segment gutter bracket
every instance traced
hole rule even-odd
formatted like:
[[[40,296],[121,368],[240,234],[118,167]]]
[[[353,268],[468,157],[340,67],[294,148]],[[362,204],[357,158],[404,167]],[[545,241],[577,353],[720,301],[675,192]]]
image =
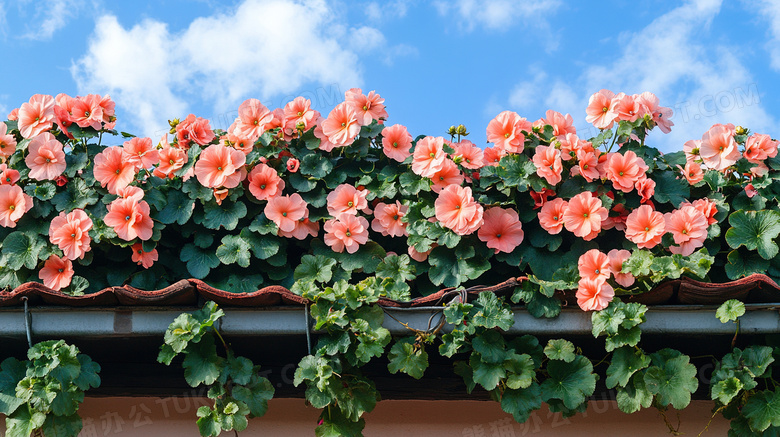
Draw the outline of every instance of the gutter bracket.
[[[28,305],[28,297],[24,295],[21,299],[24,305],[24,320],[26,336],[29,348],[32,348],[32,316],[29,310]]]

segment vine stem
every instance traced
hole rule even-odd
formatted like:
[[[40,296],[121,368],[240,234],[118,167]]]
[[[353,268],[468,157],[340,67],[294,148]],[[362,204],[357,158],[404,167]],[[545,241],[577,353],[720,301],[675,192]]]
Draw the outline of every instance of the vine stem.
[[[593,364],[593,366],[594,368],[601,364],[609,357],[611,353],[607,353],[602,359],[595,364]]]
[[[712,415],[702,431],[697,435],[697,437],[701,437],[708,429],[714,419],[720,412],[726,408],[725,404],[724,406],[719,407]]]
[[[213,329],[216,334],[223,345],[226,351],[227,352],[231,351],[228,345],[218,330],[212,326]]]

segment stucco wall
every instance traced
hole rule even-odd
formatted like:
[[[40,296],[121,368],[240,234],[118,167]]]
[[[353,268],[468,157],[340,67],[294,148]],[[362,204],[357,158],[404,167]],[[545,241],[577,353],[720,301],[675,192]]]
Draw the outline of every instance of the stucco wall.
[[[554,436],[602,437],[607,436],[658,436],[671,435],[656,409],[650,409],[631,415],[620,413],[613,401],[593,401],[585,414],[566,419],[545,409],[536,412],[526,424],[517,424],[493,402],[467,401],[382,401],[367,417],[366,436],[487,437]],[[128,437],[195,437],[199,435],[195,424],[197,407],[204,404],[204,398],[88,398],[79,410],[85,425],[81,437],[115,436]],[[248,429],[240,433],[240,437],[261,436],[313,436],[319,411],[305,405],[301,399],[273,399],[266,417],[251,420]],[[697,401],[680,413],[681,431],[688,435],[697,435],[709,421],[712,403],[704,401]],[[728,422],[717,416],[704,436],[720,437],[727,434]],[[673,409],[668,415],[675,427],[677,423],[676,413]]]

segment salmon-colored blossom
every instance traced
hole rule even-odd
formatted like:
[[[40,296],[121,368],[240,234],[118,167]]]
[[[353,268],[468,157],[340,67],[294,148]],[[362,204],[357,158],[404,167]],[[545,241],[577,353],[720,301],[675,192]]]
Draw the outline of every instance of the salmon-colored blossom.
[[[576,134],[566,133],[566,134],[558,138],[557,143],[559,143],[562,156],[562,160],[567,161],[578,156],[579,152],[590,152],[597,156],[598,154],[593,147],[591,142],[580,139]]]
[[[117,195],[122,198],[129,199],[133,199],[137,201],[143,200],[144,195],[144,191],[140,188],[135,186],[128,186],[117,190]]]
[[[408,224],[402,221],[408,210],[408,206],[402,204],[399,200],[394,203],[387,204],[379,202],[374,209],[374,219],[372,220],[371,227],[374,231],[380,232],[383,236],[398,237],[408,235],[406,228]]]
[[[444,141],[444,137],[425,137],[417,142],[413,155],[412,167],[412,171],[420,176],[429,178],[442,169],[447,156],[443,149]]]
[[[54,109],[55,101],[51,95],[35,94],[30,98],[29,102],[23,103],[19,109],[18,114],[18,128],[23,138],[27,139],[31,139],[52,128],[55,117]]]
[[[703,180],[704,174],[700,165],[695,162],[690,161],[686,163],[685,167],[677,166],[682,172],[684,177],[690,185],[695,185]]]
[[[265,132],[267,124],[271,122],[274,116],[270,110],[257,99],[251,97],[240,104],[238,111],[238,116],[228,131],[243,138],[247,138],[253,143]]]
[[[299,96],[292,101],[287,103],[284,108],[284,130],[286,135],[293,135],[296,131],[305,132],[316,125],[321,116],[318,111],[311,109],[311,100]]]
[[[637,97],[647,109],[647,112],[652,115],[653,122],[656,124],[663,133],[669,133],[674,124],[671,120],[674,111],[668,107],[664,107],[660,106],[658,97],[649,92],[644,92]]]
[[[44,262],[44,265],[39,272],[39,277],[45,286],[55,291],[58,291],[70,285],[74,272],[71,261],[65,257],[61,258],[53,254]]]
[[[701,140],[687,140],[683,145],[683,150],[685,154],[687,163],[693,163],[701,160],[700,151],[701,144]]]
[[[248,188],[251,194],[258,200],[267,200],[281,194],[285,186],[285,182],[280,178],[276,170],[266,164],[260,163],[254,167],[248,176],[248,180],[249,184]]]
[[[578,269],[580,277],[596,281],[606,281],[610,276],[612,272],[608,256],[597,249],[590,249],[578,258]]]
[[[600,178],[598,154],[601,152],[596,151],[591,151],[579,150],[576,152],[577,158],[577,165],[571,168],[572,175],[581,175],[587,182],[591,182]]]
[[[334,219],[327,220],[323,228],[326,233],[323,238],[324,242],[335,252],[342,253],[345,249],[349,253],[355,253],[359,248],[359,246],[365,244],[368,239],[368,222],[365,218],[347,214],[343,214]]]
[[[432,183],[431,188],[435,193],[439,193],[443,189],[452,184],[461,185],[464,181],[464,176],[459,169],[457,165],[451,159],[445,159],[444,164],[441,169],[431,176]]]
[[[20,176],[19,172],[17,170],[10,168],[6,164],[2,163],[4,164],[0,164],[0,185],[13,185],[19,180]]]
[[[63,211],[56,217],[51,222],[49,230],[49,236],[51,243],[59,247],[63,252],[65,257],[71,260],[82,259],[85,253],[89,251],[91,239],[88,232],[93,227],[93,222],[82,209],[75,209],[67,214]]]
[[[197,117],[193,114],[189,114],[185,119],[178,123],[175,129],[179,146],[185,149],[189,148],[191,142],[204,146],[210,143],[216,137],[209,124],[209,121],[200,117]]]
[[[327,199],[327,206],[328,212],[332,217],[337,217],[343,214],[352,215],[357,215],[358,211],[367,210],[368,204],[366,197],[370,191],[366,190],[359,190],[355,187],[349,184],[341,184],[333,191],[328,194]]]
[[[504,149],[498,146],[489,147],[484,150],[483,159],[484,165],[491,166],[498,166],[501,160],[507,153]]]
[[[356,111],[346,102],[342,102],[333,109],[325,120],[321,124],[323,133],[328,137],[329,142],[333,144],[337,147],[343,147],[352,144],[360,131],[361,126]]]
[[[18,121],[18,116],[19,108],[15,108],[7,115],[7,119],[10,121]]]
[[[63,145],[49,132],[43,132],[34,138],[28,145],[28,154],[25,159],[25,163],[30,169],[29,177],[38,180],[52,180],[56,177],[64,172],[67,166],[63,149]]]
[[[157,164],[160,159],[158,151],[152,144],[151,137],[139,138],[137,137],[123,143],[123,148],[127,155],[127,160],[134,165],[136,169],[148,169]]]
[[[684,205],[679,209],[664,215],[666,231],[672,234],[674,241],[677,246],[670,246],[669,249],[673,254],[681,254],[685,256],[691,255],[696,249],[702,247],[707,236],[707,219],[702,212],[689,205]]]
[[[412,245],[408,246],[407,252],[410,258],[418,262],[424,262],[427,260],[428,256],[431,252],[437,245],[436,243],[433,243],[430,249],[424,252],[420,252]]]
[[[108,208],[108,212],[103,219],[106,225],[111,226],[117,234],[118,237],[126,241],[131,241],[138,237],[141,240],[147,240],[151,238],[153,231],[154,224],[150,216],[150,207],[146,201],[139,201],[134,197],[118,198],[109,204]]]
[[[778,148],[778,141],[772,140],[770,136],[765,134],[752,134],[746,141],[745,146],[744,157],[749,161],[753,163],[759,163],[765,159],[777,156]]]
[[[389,117],[384,104],[385,100],[373,90],[365,96],[360,88],[352,88],[345,93],[345,103],[352,107],[357,115],[358,123],[362,126],[369,125],[373,120],[377,120],[381,124]]]
[[[556,198],[543,204],[538,214],[539,221],[542,228],[552,235],[560,233],[564,224],[564,215],[568,207],[568,202],[565,200],[560,198]]]
[[[320,139],[319,149],[328,152],[332,151],[335,147],[342,147],[332,143],[331,143],[327,136],[323,132],[321,123],[316,126],[314,130],[314,134],[316,138]]]
[[[654,191],[656,186],[656,182],[648,177],[641,177],[635,184],[635,188],[640,197],[640,203],[644,204],[650,201],[651,197],[654,195]]]
[[[95,156],[93,173],[96,180],[112,194],[116,194],[118,189],[124,188],[134,180],[136,173],[136,168],[128,159],[127,155],[121,147],[113,146],[105,149]]]
[[[580,237],[587,241],[594,239],[601,230],[601,224],[608,216],[608,210],[602,206],[602,202],[598,197],[594,197],[591,193],[586,191],[578,194],[569,200],[563,219],[565,228],[576,236]]]
[[[484,222],[478,232],[478,238],[483,242],[487,243],[487,247],[495,250],[495,253],[504,252],[509,253],[522,243],[524,236],[524,232],[517,212],[512,209],[505,209],[498,207],[494,207],[485,211],[483,216]]]
[[[643,100],[637,95],[626,95],[621,93],[616,96],[613,99],[614,110],[617,112],[617,120],[634,122],[648,113],[647,107],[643,104]]]
[[[292,231],[288,232],[279,229],[277,235],[288,238],[295,238],[299,240],[304,240],[309,236],[315,237],[318,235],[320,227],[318,222],[314,221],[315,222],[310,221],[308,208],[306,208],[304,217],[300,219],[295,223],[295,227]]]
[[[246,155],[242,152],[233,148],[227,147],[221,144],[213,144],[204,149],[194,167],[195,175],[200,183],[205,187],[214,188],[224,187],[227,188],[233,188],[237,186],[241,179],[239,169],[245,165],[246,161]]]
[[[488,123],[486,131],[487,137],[487,141],[492,143],[510,153],[521,153],[524,149],[525,135],[523,131],[528,132],[532,132],[532,123],[512,111],[503,111]]]
[[[297,159],[292,157],[287,160],[286,165],[288,172],[292,173],[296,173],[298,170],[300,166],[300,161]]]
[[[555,196],[555,191],[547,188],[542,188],[541,191],[537,192],[532,189],[529,190],[529,193],[534,201],[534,205],[533,209],[538,209],[542,207],[547,201],[549,196]]]
[[[0,159],[9,157],[15,152],[17,143],[13,135],[7,134],[7,126],[4,122],[0,122]]]
[[[758,192],[755,188],[752,183],[748,183],[745,187],[744,190],[748,198],[753,198],[756,194],[757,196]]]
[[[463,140],[452,145],[455,151],[453,155],[454,158],[460,158],[459,164],[467,169],[478,170],[484,166],[484,151],[469,140]]]
[[[387,157],[402,163],[407,157],[411,156],[412,137],[405,126],[398,124],[397,124],[384,128],[382,132],[382,139],[383,151]]]
[[[609,229],[616,229],[622,231],[626,229],[625,223],[628,216],[629,212],[622,203],[618,203],[613,206],[611,210],[618,215],[606,217],[608,218],[602,222],[602,229],[606,230]]]
[[[629,287],[633,285],[635,281],[635,277],[630,273],[621,273],[623,264],[631,255],[631,251],[620,249],[611,249],[607,255],[609,259],[610,268],[614,276],[616,282],[623,287]]]
[[[158,258],[158,252],[155,248],[148,252],[144,251],[142,243],[136,243],[131,246],[132,252],[131,260],[146,269],[150,268]]]
[[[590,97],[588,106],[586,109],[586,121],[593,124],[597,129],[610,129],[618,115],[613,98],[616,97],[614,93],[606,89],[602,89]]]
[[[626,220],[626,237],[640,248],[645,248],[649,249],[660,243],[662,237],[665,232],[665,223],[663,214],[654,210],[650,205],[643,205],[630,213]]]
[[[603,280],[595,280],[584,278],[578,282],[578,288],[576,292],[577,303],[583,311],[599,311],[607,307],[614,297],[614,289]]]
[[[307,204],[297,192],[291,195],[273,197],[269,199],[264,211],[266,217],[277,225],[279,229],[285,232],[292,232],[296,226],[296,222],[305,217],[307,209]]]
[[[617,153],[611,154],[608,160],[607,167],[607,178],[612,182],[614,187],[622,191],[627,193],[633,190],[636,182],[645,177],[646,172],[648,168],[647,164],[632,151],[628,150],[625,154]]]
[[[536,167],[536,174],[546,180],[549,185],[557,185],[562,179],[561,174],[563,170],[560,151],[553,147],[540,145],[541,146],[537,146],[533,158],[533,162]]]
[[[175,177],[175,173],[185,165],[188,160],[187,153],[183,150],[166,144],[159,152],[159,164],[154,171],[154,175],[163,178],[168,178],[172,179]]]
[[[708,168],[721,171],[734,164],[741,156],[736,142],[734,138],[735,130],[733,125],[714,124],[702,137],[701,144],[699,148],[699,152],[705,164]]]
[[[91,127],[96,130],[100,130],[103,119],[103,109],[101,105],[101,98],[99,95],[89,94],[84,97],[78,97],[69,101],[70,122],[74,122],[81,128]]]
[[[719,221],[714,217],[718,212],[717,205],[711,199],[707,198],[701,198],[695,200],[692,202],[686,201],[681,204],[680,208],[687,205],[691,205],[702,213],[707,219],[708,226],[716,223]]]
[[[435,208],[435,217],[443,226],[452,230],[459,235],[468,235],[479,229],[483,222],[483,207],[473,199],[470,187],[462,187],[458,185],[450,185],[440,192],[434,204]]]
[[[33,199],[23,192],[22,188],[16,185],[0,185],[0,226],[5,227],[14,228],[19,219],[33,206]]]
[[[541,121],[546,125],[551,125],[553,128],[553,134],[557,137],[566,135],[567,133],[576,134],[576,129],[573,123],[573,117],[569,114],[563,115],[562,113],[552,110],[547,110],[545,113],[545,117]]]

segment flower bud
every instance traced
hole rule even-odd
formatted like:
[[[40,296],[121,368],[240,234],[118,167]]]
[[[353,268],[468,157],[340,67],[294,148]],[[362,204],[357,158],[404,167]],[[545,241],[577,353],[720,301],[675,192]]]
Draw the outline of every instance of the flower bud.
[[[457,134],[457,128],[453,125],[448,129],[447,134],[453,136]]]
[[[748,129],[747,129],[742,126],[737,126],[735,129],[735,133],[738,135],[745,135],[748,133]]]
[[[466,136],[469,134],[467,131],[466,127],[462,124],[459,124],[456,130],[457,135]]]

